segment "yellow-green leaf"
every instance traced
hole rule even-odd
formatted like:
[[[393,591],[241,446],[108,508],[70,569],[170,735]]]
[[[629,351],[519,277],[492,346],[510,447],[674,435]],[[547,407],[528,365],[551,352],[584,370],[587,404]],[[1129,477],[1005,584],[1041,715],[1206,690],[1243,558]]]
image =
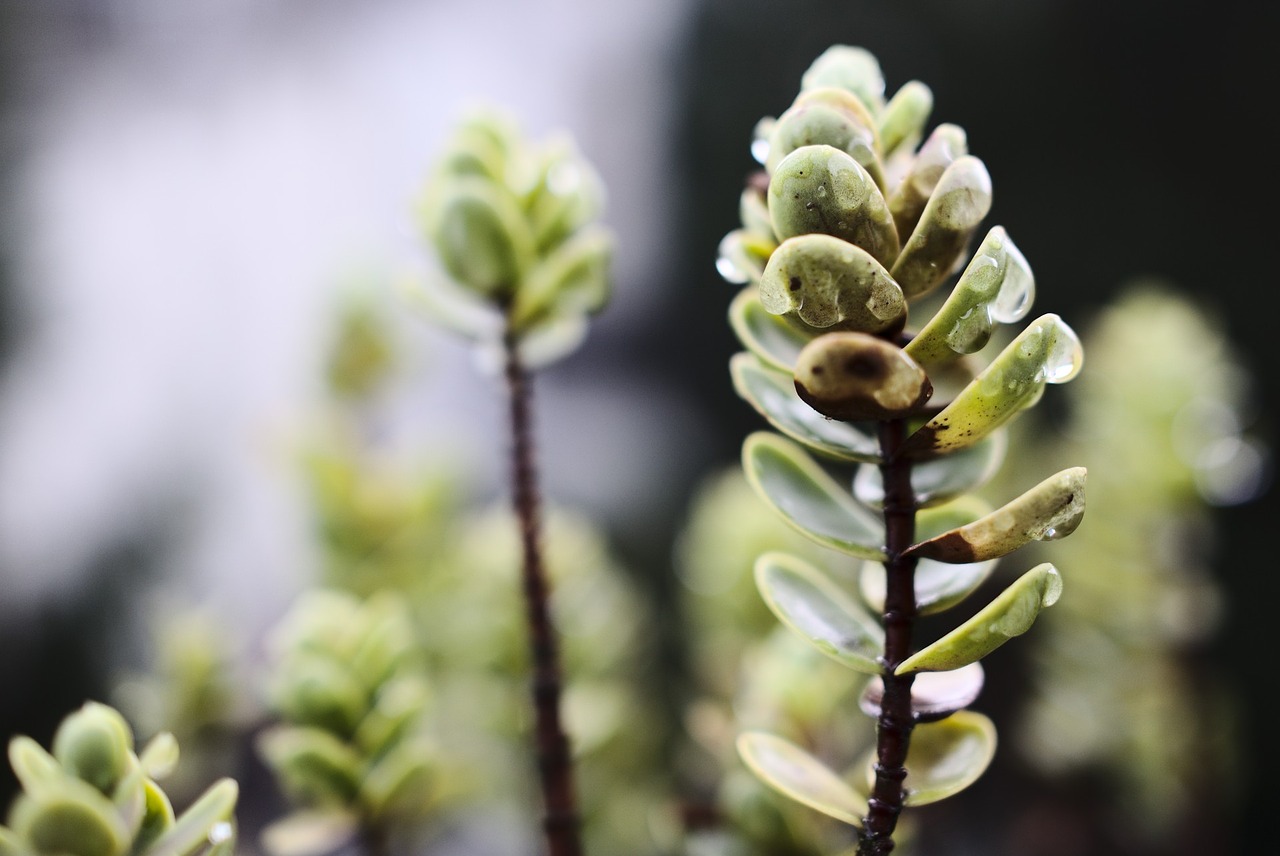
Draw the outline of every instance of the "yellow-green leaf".
[[[908,299],[915,299],[933,290],[949,276],[974,232],[990,210],[992,197],[991,181],[984,164],[977,158],[965,155],[952,162],[943,173],[910,237],[905,241],[901,253],[891,269],[892,276]]]
[[[865,798],[822,762],[800,747],[780,737],[765,732],[749,731],[740,735],[737,741],[738,752],[746,765],[764,782],[788,797],[820,812],[854,826],[861,827],[862,819],[868,808]]]
[[[793,315],[806,324],[816,328],[881,333],[901,328],[906,319],[906,304],[902,290],[881,264],[862,248],[841,239],[822,234],[804,234],[783,241],[770,257],[759,286],[759,299],[766,310],[777,315]]]
[[[814,336],[823,332],[814,329],[811,333],[805,330],[794,320],[768,312],[761,303],[755,288],[744,288],[731,303],[729,313],[730,324],[738,338],[745,347],[765,364],[775,369],[791,374],[800,351]]]

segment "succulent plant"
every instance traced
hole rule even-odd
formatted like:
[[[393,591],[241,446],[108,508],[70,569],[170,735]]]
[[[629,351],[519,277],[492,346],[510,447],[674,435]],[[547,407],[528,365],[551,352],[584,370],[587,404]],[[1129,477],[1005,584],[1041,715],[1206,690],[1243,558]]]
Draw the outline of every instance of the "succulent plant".
[[[1048,476],[996,510],[971,493],[997,470],[1007,449],[1007,424],[1040,399],[1047,384],[1073,379],[1083,362],[1078,337],[1056,314],[1041,315],[995,355],[982,354],[997,326],[1025,318],[1035,293],[1031,268],[1002,227],[991,228],[964,262],[992,203],[991,181],[983,162],[967,152],[964,130],[946,123],[923,135],[932,99],[926,86],[912,81],[886,102],[879,63],[864,49],[837,44],[820,56],[803,76],[799,94],[785,113],[759,122],[752,150],[765,169],[749,178],[740,199],[741,226],[723,239],[718,267],[727,280],[745,286],[730,307],[730,322],[745,350],[730,361],[734,387],[777,431],[752,433],[743,446],[743,464],[749,481],[781,518],[814,541],[862,563],[857,586],[846,586],[799,556],[773,551],[756,560],[756,581],[766,603],[789,629],[847,668],[871,676],[861,707],[877,720],[876,745],[865,760],[838,770],[792,741],[764,730],[745,731],[737,741],[742,760],[761,778],[788,797],[860,829],[859,854],[887,854],[903,805],[920,805],[948,797],[978,780],[995,752],[995,725],[970,709],[984,682],[980,659],[1025,630],[1061,594],[1061,576],[1049,562],[1032,568],[950,633],[917,649],[912,636],[918,617],[955,607],[989,578],[998,560],[1030,542],[1067,536],[1083,517],[1085,470],[1076,466]]]
[[[437,161],[420,204],[420,221],[445,275],[431,279],[418,294],[421,305],[436,321],[476,341],[491,367],[502,366],[504,338],[517,348],[524,364],[532,368],[552,361],[575,349],[585,336],[588,316],[602,309],[609,296],[613,235],[597,222],[604,202],[603,183],[566,133],[537,145],[523,139],[512,119],[496,110],[476,111],[459,125]]]
[[[551,856],[578,856],[582,851],[572,751],[560,718],[562,683],[558,639],[548,605],[550,590],[541,549],[540,491],[534,453],[530,370],[567,354],[584,338],[588,316],[600,310],[608,300],[612,234],[596,223],[602,204],[602,184],[566,134],[540,146],[523,141],[510,121],[492,112],[477,114],[462,123],[436,165],[421,206],[423,227],[447,276],[430,281],[419,296],[431,316],[476,341],[482,364],[503,374],[507,388],[510,415],[512,504],[522,544],[521,588],[527,617],[534,730],[544,808],[543,827]]]
[[[391,838],[432,816],[446,792],[438,769],[437,752],[427,730],[425,714],[432,698],[408,610],[401,597],[385,591],[364,600],[338,590],[316,589],[305,591],[273,630],[269,641],[273,664],[268,700],[281,721],[259,734],[259,751],[299,810],[268,827],[263,840],[269,851],[289,854],[330,851],[340,842],[358,835],[376,852]]]
[[[161,732],[136,753],[133,731],[118,710],[91,700],[64,719],[55,732],[51,753],[27,736],[17,736],[9,742],[9,760],[22,788],[9,811],[7,827],[0,826],[0,855],[9,856],[188,856],[195,854],[226,856],[234,852],[236,838],[235,807],[239,790],[235,780],[223,779],[212,785],[184,812],[176,816],[169,798],[158,782],[174,770],[178,761],[178,744],[171,734]]]

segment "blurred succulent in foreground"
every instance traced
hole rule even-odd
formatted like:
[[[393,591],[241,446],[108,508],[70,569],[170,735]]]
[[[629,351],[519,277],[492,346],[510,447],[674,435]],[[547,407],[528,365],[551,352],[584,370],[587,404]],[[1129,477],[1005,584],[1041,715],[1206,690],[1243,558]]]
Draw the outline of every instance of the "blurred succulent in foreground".
[[[183,813],[176,817],[169,798],[156,781],[171,773],[178,763],[178,744],[168,732],[156,736],[139,753],[135,753],[132,729],[114,708],[90,701],[64,719],[55,733],[51,753],[27,736],[17,736],[9,742],[9,760],[23,790],[11,806],[7,827],[0,827],[0,855],[9,856],[191,856],[198,854],[226,856],[234,852],[236,833],[233,814],[239,790],[234,780],[222,779],[213,785]]]
[[[587,317],[603,307],[609,296],[609,269],[614,241],[609,231],[596,223],[603,204],[603,186],[592,167],[580,156],[571,138],[562,134],[536,146],[522,139],[512,121],[496,112],[482,112],[461,123],[438,160],[420,207],[422,225],[448,278],[431,280],[419,295],[423,306],[441,324],[477,341],[490,365],[501,366],[501,341],[508,338],[519,350],[524,364],[533,367],[550,362],[576,348],[585,334]]]
[[[425,731],[425,713],[431,697],[407,608],[398,596],[383,592],[363,601],[342,591],[318,589],[306,592],[273,630],[270,640],[274,669],[270,683],[270,704],[283,720],[259,735],[260,752],[300,811],[273,824],[264,832],[264,844],[271,852],[292,854],[327,851],[358,834],[376,852],[393,836],[412,832],[415,825],[431,817],[447,794],[434,744]]]
[[[1097,317],[1087,336],[1092,370],[1067,398],[1070,419],[1053,444],[1038,450],[1046,459],[1070,458],[1096,464],[1090,483],[1091,524],[1082,535],[1054,549],[1072,560],[1073,596],[1049,617],[1030,650],[1034,693],[1027,706],[1018,742],[1026,757],[1048,774],[1101,770],[1108,783],[1107,822],[1164,847],[1183,837],[1194,819],[1227,807],[1222,783],[1232,781],[1234,721],[1230,696],[1211,670],[1197,666],[1196,658],[1222,621],[1224,605],[1212,572],[1213,505],[1243,502],[1257,495],[1267,479],[1268,453],[1245,432],[1249,380],[1223,333],[1203,311],[1168,285],[1147,282],[1130,286]],[[1025,440],[1032,446],[1054,433],[1038,426]]]
[[[1051,563],[1034,567],[952,632],[916,651],[912,637],[917,618],[956,606],[988,579],[999,559],[1034,541],[1061,538],[1074,530],[1083,516],[1085,469],[1074,466],[1050,476],[996,510],[972,494],[1004,460],[1008,424],[1042,397],[1046,384],[1067,382],[1079,371],[1083,355],[1076,334],[1055,314],[1040,315],[995,356],[981,356],[997,326],[1025,318],[1034,297],[1034,279],[1027,262],[1001,226],[993,226],[962,265],[992,202],[991,180],[982,161],[968,154],[964,130],[946,123],[923,137],[933,98],[925,85],[911,82],[886,102],[879,64],[866,50],[837,44],[822,54],[802,77],[800,93],[782,115],[759,122],[752,151],[765,169],[749,179],[738,205],[742,224],[721,242],[718,270],[743,289],[730,307],[730,322],[745,350],[730,361],[735,390],[781,433],[756,432],[744,443],[743,464],[750,483],[782,519],[818,543],[861,563],[857,584],[849,586],[797,555],[772,551],[757,558],[756,581],[764,600],[788,628],[848,669],[871,676],[860,706],[877,721],[875,746],[864,762],[838,766],[770,730],[748,730],[737,739],[741,757],[757,775],[790,798],[860,829],[858,852],[864,856],[888,853],[902,808],[942,800],[979,779],[996,750],[994,724],[969,708],[984,684],[980,660],[1029,626],[1060,595],[1062,578]],[[833,472],[852,466],[852,490]],[[958,273],[944,300],[934,293]]]

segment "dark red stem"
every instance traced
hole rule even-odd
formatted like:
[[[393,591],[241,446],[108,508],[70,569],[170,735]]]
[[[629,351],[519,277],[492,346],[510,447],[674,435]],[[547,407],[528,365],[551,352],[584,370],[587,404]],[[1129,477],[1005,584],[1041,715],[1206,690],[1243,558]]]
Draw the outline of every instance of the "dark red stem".
[[[914,587],[915,559],[901,556],[914,540],[917,505],[911,483],[911,461],[900,458],[898,452],[907,436],[906,420],[892,420],[880,424],[880,446],[885,462],[880,466],[885,494],[883,511],[886,529],[886,593],[884,609],[885,647],[883,672],[884,692],[877,727],[877,758],[875,778],[858,850],[859,856],[883,856],[894,849],[893,833],[903,806],[906,757],[914,722],[911,704],[911,689],[915,675],[896,676],[893,670],[911,654],[912,633],[917,611]]]
[[[531,409],[532,381],[520,360],[514,337],[504,337],[506,357],[505,374],[509,392],[512,447],[511,471],[514,509],[519,522],[523,559],[523,585],[532,658],[532,698],[535,716],[536,757],[544,804],[544,828],[549,856],[582,856],[579,819],[576,803],[570,745],[560,721],[560,699],[562,687],[557,638],[549,610],[550,588],[541,551],[539,493],[534,457]]]

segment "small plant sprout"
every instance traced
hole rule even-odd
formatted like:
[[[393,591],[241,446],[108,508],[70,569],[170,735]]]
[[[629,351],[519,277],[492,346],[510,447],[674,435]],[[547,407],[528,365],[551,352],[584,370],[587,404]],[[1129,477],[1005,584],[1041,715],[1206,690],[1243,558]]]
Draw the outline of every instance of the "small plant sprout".
[[[877,59],[861,48],[837,45],[824,52],[803,75],[800,93],[785,113],[759,122],[751,150],[764,169],[749,178],[740,200],[741,225],[721,242],[718,270],[742,289],[730,307],[731,325],[745,350],[730,361],[734,387],[777,431],[752,433],[743,447],[743,469],[757,492],[791,527],[862,564],[856,585],[848,586],[794,554],[773,551],[759,557],[755,568],[758,590],[782,623],[830,658],[870,677],[859,707],[876,720],[875,747],[848,771],[773,733],[749,730],[738,737],[739,755],[760,778],[790,798],[857,828],[859,856],[889,853],[903,807],[935,802],[960,791],[982,776],[995,751],[995,727],[985,716],[967,709],[983,687],[982,657],[1029,628],[1040,611],[1056,602],[1063,584],[1056,568],[1046,562],[1026,571],[993,600],[939,639],[917,645],[917,618],[958,606],[990,576],[998,560],[1030,542],[1064,537],[1083,518],[1085,470],[1077,466],[1049,475],[997,510],[971,494],[996,471],[1008,448],[1006,424],[1039,400],[1047,384],[1068,382],[1081,368],[1082,352],[1075,332],[1054,313],[1035,318],[998,353],[984,352],[998,325],[1022,321],[1035,298],[1032,270],[1003,227],[977,232],[992,203],[992,184],[984,163],[968,153],[965,131],[948,123],[923,133],[933,103],[929,88],[913,80],[887,100]]]
[[[435,318],[474,340],[489,367],[502,366],[510,403],[511,491],[522,542],[524,594],[532,656],[532,694],[537,761],[544,800],[544,829],[550,856],[580,856],[582,846],[569,740],[561,724],[562,681],[558,639],[548,607],[549,585],[541,548],[540,496],[533,448],[530,370],[571,352],[584,337],[588,316],[602,308],[608,297],[612,235],[596,222],[602,203],[602,185],[568,138],[561,137],[539,147],[523,140],[507,119],[484,113],[462,123],[437,164],[422,203],[423,227],[447,276],[432,281],[422,293],[424,305]]]
[[[0,826],[0,853],[4,856],[192,856],[232,856],[236,842],[235,809],[239,788],[232,779],[221,779],[211,786],[185,811],[177,816],[159,781],[171,773],[178,764],[178,745],[170,733],[157,734],[140,752],[135,752],[133,731],[117,710],[97,702],[88,702],[60,723],[49,752],[28,736],[15,736],[9,743],[9,760],[22,789],[9,811],[8,826]]]

